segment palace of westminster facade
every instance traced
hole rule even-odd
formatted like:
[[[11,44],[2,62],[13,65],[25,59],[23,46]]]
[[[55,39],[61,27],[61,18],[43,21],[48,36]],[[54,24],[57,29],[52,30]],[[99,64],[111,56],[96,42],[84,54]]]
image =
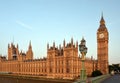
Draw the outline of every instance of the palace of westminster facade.
[[[33,59],[33,54],[31,42],[29,44],[28,50],[26,53],[20,52],[19,51],[18,45],[16,46],[12,43],[9,45],[8,43],[8,60],[6,57],[2,56],[0,56],[0,72],[11,72],[12,74],[25,75],[32,75],[43,76],[47,78],[52,78],[69,79],[73,79],[79,76],[80,76],[81,68],[82,66],[81,57],[77,55],[79,54],[78,47],[78,43],[77,41],[74,45],[73,38],[71,38],[71,42],[70,43],[66,43],[64,39],[63,44],[62,48],[60,44],[59,48],[58,49],[55,45],[55,42],[53,42],[53,46],[49,47],[49,44],[47,44],[47,57],[40,59]],[[97,69],[98,70],[100,70],[103,74],[107,74],[108,72],[108,44],[109,36],[105,23],[103,16],[102,16],[100,21],[100,25],[97,31],[97,60],[93,59],[92,57],[90,58],[86,58],[85,62],[86,74],[90,76],[93,71]]]

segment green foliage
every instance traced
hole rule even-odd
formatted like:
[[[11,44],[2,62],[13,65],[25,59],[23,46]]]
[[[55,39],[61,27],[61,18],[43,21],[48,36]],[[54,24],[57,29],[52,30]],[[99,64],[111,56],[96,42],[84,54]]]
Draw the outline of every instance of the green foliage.
[[[111,71],[114,71],[118,73],[119,71],[120,73],[120,65],[118,64],[111,64],[113,65],[109,65],[109,73],[111,73]]]
[[[92,72],[92,77],[94,77],[102,75],[102,72],[100,70],[96,70]]]
[[[110,65],[109,66],[109,72],[110,74],[112,70],[113,71],[114,70],[114,66]]]

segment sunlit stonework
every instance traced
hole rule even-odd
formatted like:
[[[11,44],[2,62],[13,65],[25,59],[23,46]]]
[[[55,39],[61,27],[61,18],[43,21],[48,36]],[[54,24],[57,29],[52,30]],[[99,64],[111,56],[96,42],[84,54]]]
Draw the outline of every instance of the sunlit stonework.
[[[43,76],[47,78],[57,78],[68,79],[72,79],[76,78],[80,76],[82,63],[81,61],[83,58],[82,59],[80,55],[79,57],[78,46],[78,41],[74,42],[73,39],[72,37],[70,43],[66,43],[65,39],[63,42],[63,45],[58,47],[55,46],[55,42],[53,42],[53,46],[49,46],[49,44],[47,44],[47,56],[43,57],[45,58],[37,59],[33,59],[33,54],[31,42],[29,44],[28,49],[29,50],[25,53],[19,50],[18,44],[16,47],[12,42],[10,45],[8,43],[8,59],[5,58],[7,57],[1,56],[0,57],[0,72],[3,73],[8,72],[8,73],[24,75],[32,75]],[[108,73],[108,38],[109,38],[107,29],[105,26],[105,22],[102,15],[102,17],[100,23],[100,27],[98,28],[97,35],[97,53],[98,60],[93,59],[92,57],[88,58],[86,56],[85,63],[86,73],[89,77],[93,71],[97,69],[101,71],[104,74]],[[94,49],[94,46],[93,47]]]

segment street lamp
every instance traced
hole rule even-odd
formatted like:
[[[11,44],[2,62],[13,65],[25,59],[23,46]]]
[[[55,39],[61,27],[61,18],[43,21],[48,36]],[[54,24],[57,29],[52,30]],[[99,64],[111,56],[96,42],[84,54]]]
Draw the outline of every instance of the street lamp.
[[[83,37],[79,46],[79,50],[82,55],[81,59],[82,63],[82,67],[80,76],[80,80],[85,82],[87,78],[85,66],[84,61],[85,63],[85,56],[87,52],[86,42]]]

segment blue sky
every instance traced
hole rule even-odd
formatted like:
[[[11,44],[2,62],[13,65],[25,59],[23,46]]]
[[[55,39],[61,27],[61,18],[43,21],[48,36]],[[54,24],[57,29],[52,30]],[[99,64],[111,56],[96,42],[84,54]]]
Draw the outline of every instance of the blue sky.
[[[78,40],[79,44],[83,36],[86,40],[87,45],[88,49],[87,57],[91,57],[92,56],[97,59],[97,46],[96,33],[99,26],[99,22],[101,17],[101,13],[103,12],[105,21],[106,21],[106,25],[108,29],[109,33],[109,60],[110,64],[113,63],[120,63],[120,50],[119,52],[120,46],[119,47],[120,37],[119,38],[120,31],[120,18],[119,20],[120,14],[120,0],[92,0],[0,0],[0,54],[5,55],[7,55],[7,44],[13,42],[13,38],[15,44],[19,43],[19,50],[24,50],[22,51],[26,52],[28,48],[29,42],[31,40],[33,48],[34,56],[34,58],[39,58],[44,56],[46,57],[47,56],[46,51],[47,44],[48,42],[51,46],[54,41],[55,41],[57,46],[62,43],[65,38],[66,42],[70,42],[72,36],[74,38],[74,42]]]

